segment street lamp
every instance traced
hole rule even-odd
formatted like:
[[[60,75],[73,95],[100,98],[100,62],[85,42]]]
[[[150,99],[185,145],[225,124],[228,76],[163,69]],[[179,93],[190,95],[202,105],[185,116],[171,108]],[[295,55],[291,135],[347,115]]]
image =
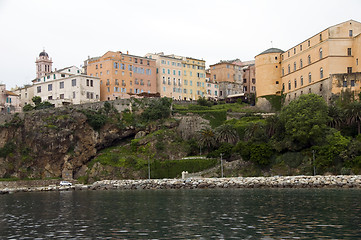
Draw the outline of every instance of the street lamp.
[[[223,153],[220,154],[221,158],[221,176],[223,179],[223,160],[222,159]]]
[[[149,155],[148,158],[148,178],[150,181],[150,164]]]

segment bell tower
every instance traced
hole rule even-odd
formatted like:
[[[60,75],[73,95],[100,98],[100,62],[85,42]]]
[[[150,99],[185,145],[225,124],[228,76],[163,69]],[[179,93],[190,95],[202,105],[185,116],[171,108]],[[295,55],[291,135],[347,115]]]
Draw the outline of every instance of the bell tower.
[[[40,78],[46,75],[47,74],[52,72],[52,63],[53,63],[51,58],[49,58],[48,54],[47,54],[44,49],[39,55],[39,56],[36,60],[36,68],[37,78]]]

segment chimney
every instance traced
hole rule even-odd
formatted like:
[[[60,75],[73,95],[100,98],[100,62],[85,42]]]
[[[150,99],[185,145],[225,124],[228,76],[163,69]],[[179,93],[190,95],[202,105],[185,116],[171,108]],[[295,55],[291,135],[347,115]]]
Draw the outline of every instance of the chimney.
[[[129,55],[129,51],[127,49],[127,55]]]

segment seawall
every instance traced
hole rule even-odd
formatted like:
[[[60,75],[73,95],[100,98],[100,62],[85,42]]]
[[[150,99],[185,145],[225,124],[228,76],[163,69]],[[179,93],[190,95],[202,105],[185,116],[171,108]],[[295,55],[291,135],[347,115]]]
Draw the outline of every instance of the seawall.
[[[106,180],[98,181],[90,185],[76,184],[72,186],[59,186],[58,184],[54,184],[46,186],[38,186],[34,187],[30,186],[23,186],[19,184],[17,186],[11,185],[4,188],[5,184],[0,185],[0,194],[20,192],[53,191],[86,190],[112,190],[110,189],[126,190],[135,189],[133,190],[150,189],[191,189],[224,188],[361,188],[361,175],[339,175],[337,176],[285,176],[263,177],[246,177],[224,178],[198,178],[176,179],[124,180]]]

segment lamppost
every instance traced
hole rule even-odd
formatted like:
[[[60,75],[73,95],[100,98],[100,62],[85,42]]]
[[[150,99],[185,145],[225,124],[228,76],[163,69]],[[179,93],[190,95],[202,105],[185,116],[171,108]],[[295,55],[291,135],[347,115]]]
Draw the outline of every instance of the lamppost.
[[[150,164],[149,155],[148,158],[148,178],[150,181]]]
[[[312,150],[313,155],[313,159],[312,163],[313,167],[313,175],[315,176],[316,175],[315,162],[315,150]]]
[[[222,159],[223,153],[220,154],[221,158],[221,176],[223,179],[223,160]]]

